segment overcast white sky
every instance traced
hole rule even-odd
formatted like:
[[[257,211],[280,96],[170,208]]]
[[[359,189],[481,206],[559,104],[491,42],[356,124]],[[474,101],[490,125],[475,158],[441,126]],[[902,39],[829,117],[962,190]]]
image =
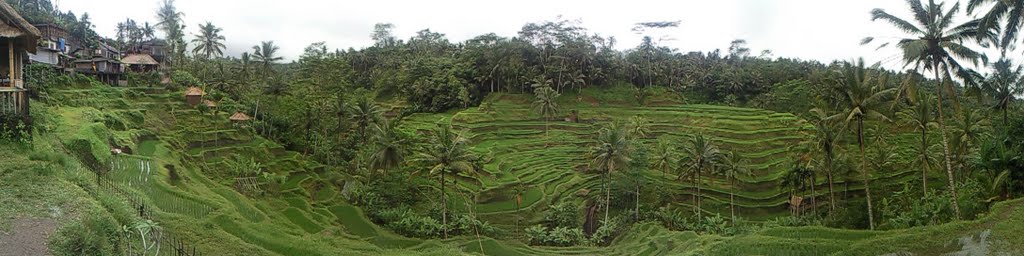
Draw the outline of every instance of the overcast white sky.
[[[858,45],[864,36],[893,37],[902,35],[886,24],[870,21],[869,12],[874,8],[882,8],[901,17],[910,18],[905,1],[891,0],[826,1],[822,0],[697,0],[660,1],[642,0],[584,1],[524,0],[437,0],[429,1],[367,0],[351,1],[325,0],[177,0],[178,9],[185,13],[188,35],[196,34],[199,23],[209,21],[223,28],[229,55],[235,56],[264,40],[273,40],[281,46],[281,51],[288,60],[298,58],[306,45],[323,40],[331,48],[362,48],[372,44],[370,34],[376,22],[389,22],[396,25],[396,34],[405,40],[424,28],[445,34],[453,43],[491,32],[508,37],[514,36],[525,23],[551,20],[560,15],[567,19],[579,19],[590,32],[618,38],[620,48],[631,48],[639,43],[641,37],[629,31],[635,22],[681,20],[681,27],[668,33],[678,40],[665,43],[684,52],[726,49],[730,41],[739,38],[746,39],[754,55],[768,48],[777,56],[825,61],[848,60],[863,56],[870,62],[881,62],[895,68],[899,68],[894,49],[877,51],[874,47]],[[71,10],[79,15],[88,11],[101,35],[113,37],[117,23],[128,18],[155,23],[155,12],[160,0],[53,0],[61,10]],[[964,15],[958,22],[966,20]]]

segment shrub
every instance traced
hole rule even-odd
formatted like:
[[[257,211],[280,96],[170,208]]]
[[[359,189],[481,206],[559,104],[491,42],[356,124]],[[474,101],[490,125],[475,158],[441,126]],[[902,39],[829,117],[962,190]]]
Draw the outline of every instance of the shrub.
[[[55,235],[50,238],[50,247],[54,255],[114,255],[116,251],[116,241],[118,237],[118,226],[113,218],[106,214],[98,213],[85,215],[83,220],[70,224],[59,229]]]
[[[170,89],[174,89],[185,88],[191,86],[200,86],[200,81],[190,73],[186,71],[178,70],[172,71],[171,77],[172,83],[169,85]]]
[[[544,223],[546,223],[549,228],[564,227],[579,227],[579,208],[577,203],[570,200],[566,200],[550,207],[544,216]]]

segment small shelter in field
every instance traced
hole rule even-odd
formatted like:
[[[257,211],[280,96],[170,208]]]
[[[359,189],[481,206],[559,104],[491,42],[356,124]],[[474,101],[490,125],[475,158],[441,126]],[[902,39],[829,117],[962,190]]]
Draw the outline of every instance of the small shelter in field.
[[[251,117],[241,112],[236,112],[230,117],[229,118],[230,121],[235,124],[247,122],[251,120]]]
[[[27,62],[26,53],[36,53],[41,34],[39,30],[24,19],[6,2],[0,2],[0,47],[6,47],[7,49],[0,50],[0,114],[6,114],[10,113],[28,116],[28,88],[25,83],[23,66]]]
[[[121,62],[126,66],[129,71],[134,72],[150,72],[155,71],[159,69],[160,65],[153,57],[147,54],[130,54],[122,59]]]
[[[206,94],[201,88],[197,87],[189,87],[185,92],[186,101],[190,106],[194,107],[200,104],[202,100],[202,97]]]
[[[215,108],[219,105],[217,103],[211,100],[203,100],[203,104],[207,107],[213,109],[211,108]]]

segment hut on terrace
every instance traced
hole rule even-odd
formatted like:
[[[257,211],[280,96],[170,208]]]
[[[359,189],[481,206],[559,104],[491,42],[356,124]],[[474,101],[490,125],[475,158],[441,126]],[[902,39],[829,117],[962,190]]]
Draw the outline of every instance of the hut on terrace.
[[[0,52],[0,60],[7,59],[0,64],[0,115],[21,115],[28,116],[28,88],[24,81],[24,65],[28,60],[26,59],[27,53],[36,53],[41,34],[39,30],[25,20],[7,2],[0,2],[0,47],[7,47]]]

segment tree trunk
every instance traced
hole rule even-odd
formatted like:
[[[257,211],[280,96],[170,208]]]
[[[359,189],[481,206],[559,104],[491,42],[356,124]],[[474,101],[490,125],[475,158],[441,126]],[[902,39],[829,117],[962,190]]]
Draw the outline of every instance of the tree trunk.
[[[816,191],[815,185],[816,181],[816,175],[812,173],[811,182],[811,189],[812,193],[811,195],[812,211],[816,219],[819,216],[817,211],[816,196],[817,196]]]
[[[695,182],[697,191],[695,198],[696,203],[696,207],[698,219],[700,219],[702,214],[701,205],[701,198],[700,200],[701,190],[700,186],[701,180],[700,172],[699,167],[696,173],[696,178]]]
[[[734,193],[735,188],[736,190],[735,182],[735,178],[732,178],[730,184],[731,182],[732,187],[730,190],[730,204],[731,216],[733,223],[734,227],[735,226],[736,216],[735,212]]]
[[[443,207],[442,216],[442,226],[444,237],[444,239],[448,239],[447,213],[447,207],[445,189],[445,180],[444,178],[445,170],[442,170],[441,174],[442,200],[442,209]]]
[[[922,190],[923,194],[921,195],[927,196],[927,177],[928,169],[930,168],[930,164],[928,160],[927,153],[927,130],[926,125],[922,127],[921,140],[921,146],[920,150],[922,166]]]
[[[604,222],[605,226],[607,224],[609,219],[610,201],[610,176],[611,168],[609,168],[605,176],[605,187],[606,197],[605,204],[606,202],[605,211],[605,218]]]
[[[941,140],[944,154],[944,158],[949,186],[950,191],[952,195],[951,201],[957,220],[961,219],[961,212],[957,200],[958,196],[957,194],[950,154],[945,124],[944,116],[942,79],[939,74],[938,65],[933,65],[936,79],[939,83],[938,90],[938,112],[939,116],[938,120],[940,128]]]
[[[873,208],[871,198],[870,188],[869,177],[866,166],[866,161],[864,141],[863,128],[863,119],[858,119],[857,129],[859,146],[861,158],[861,166],[862,176],[864,183],[866,196],[869,221],[869,228],[874,231],[874,223]]]
[[[827,177],[829,185],[829,190],[830,210],[829,214],[830,216],[834,213],[835,209],[836,202],[835,201],[833,171],[833,167],[832,154],[830,150],[826,159],[827,163]]]

